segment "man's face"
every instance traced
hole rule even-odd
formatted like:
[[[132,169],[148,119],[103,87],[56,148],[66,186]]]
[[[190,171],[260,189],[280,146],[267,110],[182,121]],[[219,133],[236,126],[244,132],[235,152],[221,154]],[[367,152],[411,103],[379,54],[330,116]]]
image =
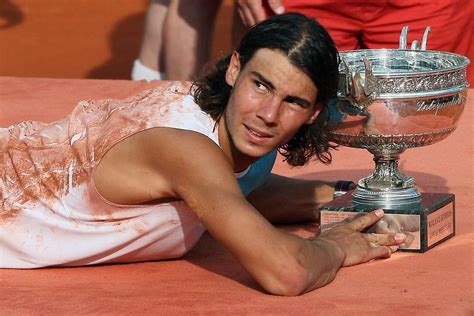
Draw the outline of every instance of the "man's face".
[[[316,104],[318,90],[309,77],[295,66],[289,62],[288,58],[281,51],[266,49],[259,49],[248,63],[241,70],[238,53],[234,52],[226,76],[226,82],[233,87],[224,115],[224,123],[230,139],[228,139],[233,151],[250,160],[261,157],[270,151],[288,142],[303,124],[312,124],[322,108]]]

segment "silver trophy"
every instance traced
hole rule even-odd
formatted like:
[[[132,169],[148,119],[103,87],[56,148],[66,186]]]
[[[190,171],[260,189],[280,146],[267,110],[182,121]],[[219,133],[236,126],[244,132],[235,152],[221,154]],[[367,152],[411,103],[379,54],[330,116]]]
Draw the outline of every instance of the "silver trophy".
[[[416,189],[414,178],[400,172],[398,165],[400,154],[409,148],[424,146],[435,143],[445,138],[454,131],[461,115],[467,98],[468,83],[466,79],[466,68],[469,63],[468,57],[446,52],[426,50],[430,27],[426,28],[421,43],[415,41],[407,48],[408,27],[404,27],[401,33],[399,49],[379,49],[344,51],[340,52],[341,57],[338,99],[330,113],[331,118],[330,135],[331,140],[340,145],[366,149],[374,155],[375,167],[373,174],[359,180],[356,188],[352,195],[351,207],[364,209],[379,208],[412,212],[426,206],[433,211],[440,208],[442,204],[431,201],[428,206],[424,205],[422,194]]]

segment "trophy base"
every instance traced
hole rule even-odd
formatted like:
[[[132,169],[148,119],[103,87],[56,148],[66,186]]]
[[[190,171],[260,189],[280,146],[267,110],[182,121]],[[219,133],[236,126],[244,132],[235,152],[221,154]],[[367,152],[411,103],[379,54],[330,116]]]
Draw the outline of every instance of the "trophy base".
[[[359,185],[353,193],[353,202],[356,207],[369,208],[374,207],[378,208],[397,209],[413,208],[420,204],[421,200],[421,195],[416,188],[412,187],[388,190],[377,190],[367,189]]]
[[[403,232],[407,237],[405,243],[400,245],[399,250],[409,252],[424,252],[452,237],[455,235],[455,201],[454,194],[444,193],[421,193],[421,201],[416,205],[411,205],[404,208],[397,207],[393,209],[389,207],[384,208],[385,215],[379,222],[372,227],[367,232],[384,233],[388,233]],[[324,232],[332,227],[336,224],[350,217],[369,212],[377,208],[373,206],[362,206],[355,204],[352,199],[352,191],[320,207],[319,228],[320,232]]]

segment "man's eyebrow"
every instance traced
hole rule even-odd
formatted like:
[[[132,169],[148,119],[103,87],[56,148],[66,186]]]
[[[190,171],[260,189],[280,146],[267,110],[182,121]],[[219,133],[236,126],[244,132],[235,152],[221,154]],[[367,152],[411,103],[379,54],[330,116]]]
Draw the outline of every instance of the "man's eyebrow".
[[[266,78],[260,73],[256,71],[251,71],[251,73],[257,77],[259,81],[260,81],[266,85],[269,88],[273,90],[275,89],[274,85]],[[303,98],[296,96],[287,96],[286,99],[289,100],[294,101],[300,104],[305,107],[309,107],[311,104],[311,102]]]
[[[311,102],[305,99],[295,96],[289,96],[285,99],[292,101],[297,101],[295,102],[305,107],[309,107],[311,106]]]
[[[257,77],[263,83],[269,88],[273,90],[274,89],[275,89],[274,85],[266,78],[260,73],[256,71],[251,71],[251,73]]]

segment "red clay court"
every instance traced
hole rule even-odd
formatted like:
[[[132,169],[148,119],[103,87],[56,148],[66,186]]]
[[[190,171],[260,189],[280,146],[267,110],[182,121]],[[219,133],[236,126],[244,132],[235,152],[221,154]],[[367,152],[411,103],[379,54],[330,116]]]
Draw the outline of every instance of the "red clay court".
[[[220,314],[378,314],[396,315],[403,314],[468,315],[472,313],[473,283],[473,186],[472,177],[473,155],[472,128],[474,98],[471,88],[465,110],[456,131],[450,137],[436,145],[410,150],[403,154],[400,163],[403,171],[416,177],[418,185],[425,192],[450,192],[456,194],[456,236],[423,254],[415,253],[396,253],[389,259],[341,269],[333,282],[322,288],[299,297],[289,298],[272,296],[265,293],[228,252],[208,235],[204,236],[195,248],[182,259],[166,261],[76,268],[48,268],[37,270],[0,270],[0,302],[3,314],[187,314],[191,313]],[[2,77],[0,83],[1,127],[26,119],[51,121],[66,115],[79,99],[123,98],[154,86],[141,82],[102,80],[44,79]],[[314,163],[304,168],[289,168],[279,160],[274,172],[298,177],[336,180],[340,178],[357,179],[372,171],[371,157],[367,151],[340,147],[334,154],[333,163],[329,166]],[[314,233],[316,226],[308,224],[281,228],[307,236]]]

